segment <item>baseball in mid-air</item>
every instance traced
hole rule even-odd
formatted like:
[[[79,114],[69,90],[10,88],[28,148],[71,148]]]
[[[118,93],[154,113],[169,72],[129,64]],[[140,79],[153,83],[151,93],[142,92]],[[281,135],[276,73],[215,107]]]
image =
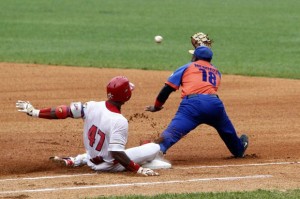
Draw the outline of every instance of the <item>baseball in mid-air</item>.
[[[158,35],[154,37],[155,42],[157,43],[161,43],[163,41],[163,37],[159,35]]]

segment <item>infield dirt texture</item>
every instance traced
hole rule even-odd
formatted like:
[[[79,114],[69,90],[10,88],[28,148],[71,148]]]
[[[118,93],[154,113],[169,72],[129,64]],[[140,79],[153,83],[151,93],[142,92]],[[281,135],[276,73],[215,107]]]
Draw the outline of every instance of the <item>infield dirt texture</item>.
[[[223,101],[229,115],[239,134],[245,133],[249,135],[250,145],[244,159],[233,159],[214,129],[205,125],[198,127],[169,150],[166,157],[173,165],[173,169],[167,170],[158,170],[161,176],[155,177],[141,177],[128,172],[111,174],[107,173],[95,173],[87,167],[75,168],[67,168],[54,165],[48,160],[51,155],[74,155],[84,152],[82,137],[83,120],[79,119],[51,120],[37,119],[18,112],[14,105],[17,100],[28,100],[37,108],[51,107],[76,101],[105,100],[106,96],[105,87],[108,80],[117,75],[125,75],[135,84],[136,88],[131,99],[122,109],[122,113],[129,121],[129,142],[127,147],[139,146],[140,140],[157,137],[166,127],[175,113],[180,102],[180,91],[172,93],[162,111],[155,113],[144,112],[145,106],[152,104],[166,79],[172,71],[154,71],[88,68],[56,66],[43,66],[37,65],[0,63],[0,105],[1,109],[0,114],[1,125],[0,132],[0,198],[80,198],[98,196],[137,194],[153,195],[163,193],[206,192],[211,191],[237,191],[263,189],[272,190],[282,190],[300,188],[299,160],[300,142],[299,130],[300,106],[300,80],[224,75],[219,92],[219,96]]]

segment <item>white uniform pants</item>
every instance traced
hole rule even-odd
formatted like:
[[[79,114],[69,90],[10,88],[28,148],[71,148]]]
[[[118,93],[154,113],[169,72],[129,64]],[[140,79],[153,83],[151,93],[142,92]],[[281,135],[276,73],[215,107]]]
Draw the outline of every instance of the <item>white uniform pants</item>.
[[[142,165],[155,159],[155,157],[159,154],[160,148],[161,147],[157,144],[153,143],[149,143],[136,147],[130,148],[125,150],[125,152],[130,159],[134,162],[140,165]],[[86,154],[81,154],[75,157],[75,166],[79,166],[87,164],[90,167],[94,170],[99,171],[112,171],[110,172],[124,171],[125,169],[122,165],[118,163],[116,164],[104,162],[98,165],[93,164],[89,159],[88,154],[84,153]]]

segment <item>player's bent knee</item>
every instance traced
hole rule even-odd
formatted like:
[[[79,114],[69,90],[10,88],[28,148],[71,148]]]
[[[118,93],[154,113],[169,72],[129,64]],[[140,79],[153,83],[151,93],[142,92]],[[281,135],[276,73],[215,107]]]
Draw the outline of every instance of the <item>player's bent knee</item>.
[[[148,143],[143,145],[140,147],[145,147],[146,150],[150,150],[154,152],[159,152],[160,151],[160,147],[159,144],[153,143]]]

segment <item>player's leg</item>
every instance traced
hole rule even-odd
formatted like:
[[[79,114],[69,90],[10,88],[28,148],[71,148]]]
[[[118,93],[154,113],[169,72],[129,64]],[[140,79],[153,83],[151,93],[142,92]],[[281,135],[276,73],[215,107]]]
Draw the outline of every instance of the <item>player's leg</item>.
[[[75,167],[82,166],[87,164],[87,155],[85,152],[84,154],[80,154],[75,157],[62,157],[56,156],[50,157],[50,160],[54,162],[55,163],[62,164],[60,165]]]
[[[152,143],[148,143],[137,147],[130,148],[125,150],[125,152],[130,159],[134,162],[138,164],[143,166],[143,164],[148,163],[154,160],[158,155],[160,151],[160,148],[158,144]],[[98,165],[95,165],[90,162],[88,162],[88,164],[93,170],[100,171],[118,172],[126,170],[121,164],[117,163],[118,164],[113,164],[105,162],[102,163]],[[159,162],[162,164],[160,165],[155,164],[156,168],[152,168],[152,169],[156,169],[165,168],[167,164],[164,164],[163,162]],[[171,166],[171,164],[169,164],[169,169]],[[159,166],[161,167],[156,167]]]
[[[248,138],[246,135],[242,135],[241,138],[239,138],[234,127],[227,114],[226,113],[225,108],[220,114],[220,115],[219,119],[210,124],[216,129],[222,139],[229,150],[235,157],[243,157],[248,145]]]
[[[168,126],[162,133],[159,140],[160,150],[165,154],[168,149],[176,143],[183,137],[198,126],[200,124],[203,122],[201,118],[197,117],[199,116],[199,111],[193,107],[191,103],[187,100],[183,100],[180,105],[174,117]]]
[[[83,153],[85,154],[80,154],[75,157],[74,160],[74,166],[82,166],[87,164],[87,153]]]
[[[128,156],[130,159],[139,164],[143,167],[153,169],[168,169],[172,167],[171,163],[165,159],[164,158],[160,151],[160,147],[158,144],[152,143],[148,143],[140,146],[127,149],[125,152]]]
[[[154,143],[149,143],[143,145],[131,148],[125,150],[125,152],[130,159],[135,162],[139,164],[143,164],[149,161],[150,161],[154,160],[160,151],[160,147],[158,144]]]
[[[155,158],[158,154],[160,150],[160,148],[158,144],[153,143],[149,143],[140,146],[126,149],[125,152],[130,159],[134,162],[140,165],[141,165],[150,161],[154,160]],[[119,164],[112,165],[104,162],[98,165],[91,165],[93,170],[103,171],[118,172],[126,170],[122,165],[118,163]]]

